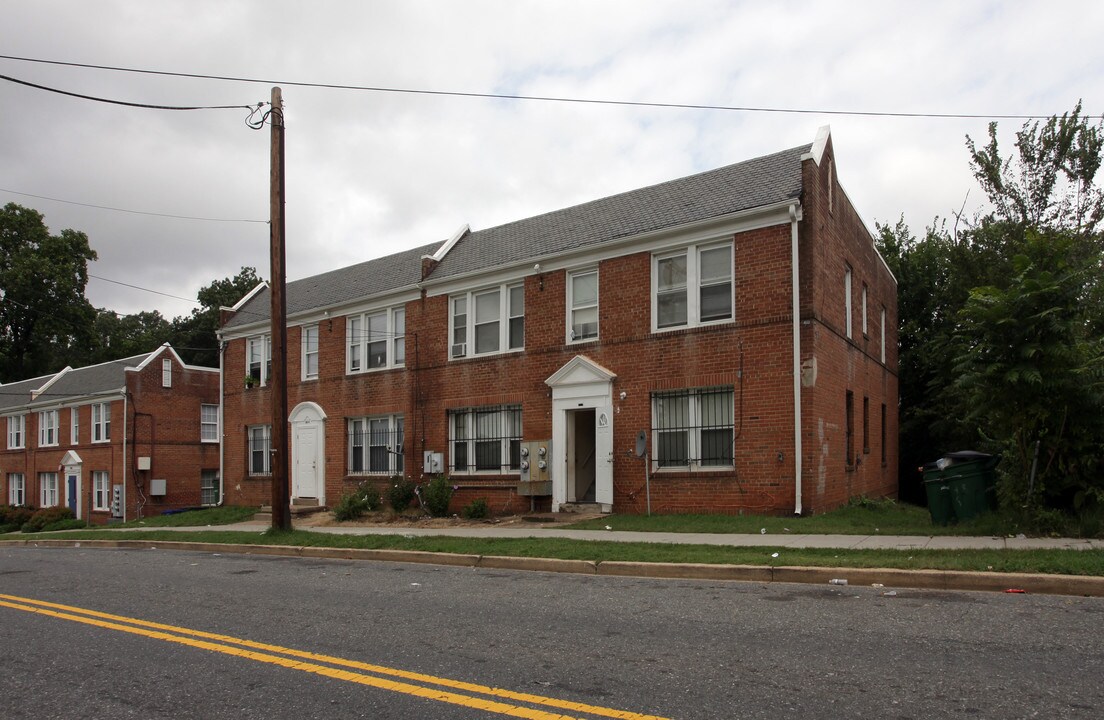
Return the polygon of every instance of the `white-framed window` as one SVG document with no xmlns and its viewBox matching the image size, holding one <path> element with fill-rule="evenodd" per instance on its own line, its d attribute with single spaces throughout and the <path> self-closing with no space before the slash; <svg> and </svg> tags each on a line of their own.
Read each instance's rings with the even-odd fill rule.
<svg viewBox="0 0 1104 720">
<path fill-rule="evenodd" d="M 868 336 L 868 316 L 867 309 L 868 289 L 866 283 L 863 282 L 861 290 L 861 325 L 864 338 Z"/>
<path fill-rule="evenodd" d="M 59 503 L 58 488 L 58 474 L 55 472 L 43 472 L 39 474 L 40 498 L 40 508 L 57 506 Z"/>
<path fill-rule="evenodd" d="M 262 386 L 266 385 L 271 375 L 271 334 L 249 337 L 247 341 L 247 374 L 253 381 Z"/>
<path fill-rule="evenodd" d="M 80 407 L 75 406 L 70 409 L 70 426 L 71 430 L 70 439 L 70 444 L 74 446 L 79 445 Z"/>
<path fill-rule="evenodd" d="M 845 330 L 847 339 L 852 339 L 853 335 L 852 324 L 852 269 L 850 265 L 845 265 L 844 285 L 845 303 Z"/>
<path fill-rule="evenodd" d="M 111 486 L 108 471 L 92 471 L 92 478 L 93 502 L 93 510 L 100 511 L 106 511 L 110 509 L 111 499 Z"/>
<path fill-rule="evenodd" d="M 162 359 L 162 388 L 171 388 L 172 384 L 173 364 L 171 359 Z"/>
<path fill-rule="evenodd" d="M 247 428 L 248 460 L 248 470 L 250 475 L 271 475 L 271 425 L 254 425 Z"/>
<path fill-rule="evenodd" d="M 880 358 L 883 365 L 886 361 L 886 308 L 882 305 L 880 312 Z"/>
<path fill-rule="evenodd" d="M 25 477 L 23 473 L 9 473 L 7 477 L 8 481 L 8 501 L 11 506 L 21 506 L 26 504 L 25 485 Z"/>
<path fill-rule="evenodd" d="M 347 320 L 347 373 L 353 373 L 399 367 L 405 365 L 405 307 L 395 307 L 349 316 Z"/>
<path fill-rule="evenodd" d="M 7 418 L 7 425 L 8 429 L 7 436 L 7 445 L 8 449 L 20 449 L 25 447 L 25 435 L 26 415 L 14 415 Z"/>
<path fill-rule="evenodd" d="M 219 406 L 216 404 L 201 404 L 201 442 L 219 442 Z"/>
<path fill-rule="evenodd" d="M 694 470 L 732 467 L 734 463 L 734 391 L 733 387 L 711 387 L 652 393 L 652 465 L 655 470 L 670 468 Z"/>
<path fill-rule="evenodd" d="M 522 435 L 522 410 L 520 405 L 506 405 L 449 410 L 450 472 L 461 474 L 511 474 L 520 472 L 520 446 Z"/>
<path fill-rule="evenodd" d="M 303 380 L 317 379 L 319 375 L 319 330 L 317 325 L 301 327 L 301 363 L 302 371 L 301 376 Z"/>
<path fill-rule="evenodd" d="M 568 283 L 568 321 L 567 336 L 569 342 L 578 342 L 596 339 L 599 335 L 599 322 L 598 269 L 591 269 L 570 273 Z"/>
<path fill-rule="evenodd" d="M 91 405 L 92 439 L 92 443 L 110 442 L 111 407 L 110 403 L 105 402 Z"/>
<path fill-rule="evenodd" d="M 524 285 L 519 283 L 468 292 L 450 297 L 450 358 L 460 358 L 500 353 L 524 348 L 525 312 Z"/>
<path fill-rule="evenodd" d="M 693 327 L 706 324 L 730 321 L 734 318 L 733 248 L 731 243 L 692 246 L 675 252 L 652 255 L 652 305 L 653 331 L 674 328 Z"/>
<path fill-rule="evenodd" d="M 55 446 L 59 444 L 58 431 L 58 422 L 59 414 L 57 410 L 49 410 L 39 412 L 39 447 Z"/>
<path fill-rule="evenodd" d="M 355 418 L 348 419 L 349 444 L 348 468 L 351 474 L 372 474 L 401 475 L 404 471 L 404 419 L 402 415 Z"/>
<path fill-rule="evenodd" d="M 201 479 L 200 496 L 201 504 L 206 506 L 217 505 L 220 493 L 220 484 L 219 471 L 216 469 L 205 469 L 201 471 Z"/>
</svg>

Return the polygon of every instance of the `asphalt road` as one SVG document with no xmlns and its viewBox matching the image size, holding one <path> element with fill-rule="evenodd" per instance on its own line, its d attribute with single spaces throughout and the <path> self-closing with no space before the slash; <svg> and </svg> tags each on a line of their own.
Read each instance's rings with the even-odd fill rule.
<svg viewBox="0 0 1104 720">
<path fill-rule="evenodd" d="M 1104 599 L 933 591 L 855 587 L 652 580 L 411 565 L 139 550 L 0 548 L 0 716 L 14 718 L 491 718 L 525 707 L 523 717 L 814 718 L 1098 718 L 1104 716 Z"/>
</svg>

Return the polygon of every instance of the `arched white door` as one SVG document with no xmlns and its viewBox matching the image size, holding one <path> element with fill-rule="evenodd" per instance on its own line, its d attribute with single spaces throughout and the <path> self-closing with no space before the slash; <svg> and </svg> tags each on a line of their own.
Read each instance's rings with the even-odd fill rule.
<svg viewBox="0 0 1104 720">
<path fill-rule="evenodd" d="M 321 505 L 325 505 L 325 421 L 327 416 L 320 406 L 312 402 L 305 402 L 298 405 L 289 415 L 291 447 L 291 499 L 315 499 Z"/>
</svg>

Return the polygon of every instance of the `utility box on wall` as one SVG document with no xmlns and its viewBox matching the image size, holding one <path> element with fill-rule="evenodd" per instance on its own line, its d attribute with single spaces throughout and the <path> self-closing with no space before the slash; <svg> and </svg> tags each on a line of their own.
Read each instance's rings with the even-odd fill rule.
<svg viewBox="0 0 1104 720">
<path fill-rule="evenodd" d="M 550 440 L 535 441 L 522 442 L 520 450 L 521 457 L 520 461 L 521 479 L 518 485 L 518 494 L 522 496 L 552 496 L 552 478 L 551 467 L 552 457 Z"/>
<path fill-rule="evenodd" d="M 167 479 L 150 479 L 150 496 L 165 496 L 167 493 Z"/>
<path fill-rule="evenodd" d="M 443 457 L 443 453 L 428 451 L 423 452 L 423 473 L 429 475 L 436 475 L 444 472 Z"/>
</svg>

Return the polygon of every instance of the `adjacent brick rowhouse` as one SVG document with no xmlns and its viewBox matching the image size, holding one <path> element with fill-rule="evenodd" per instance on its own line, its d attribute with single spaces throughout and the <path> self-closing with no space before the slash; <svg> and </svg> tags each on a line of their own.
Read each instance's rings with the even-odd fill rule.
<svg viewBox="0 0 1104 720">
<path fill-rule="evenodd" d="M 289 409 L 311 402 L 324 412 L 323 500 L 332 505 L 363 480 L 385 485 L 387 477 L 350 473 L 348 418 L 400 414 L 405 420 L 405 475 L 423 481 L 422 452 L 439 452 L 450 467 L 449 411 L 510 404 L 522 407 L 522 442 L 552 440 L 554 433 L 553 389 L 545 382 L 578 355 L 614 375 L 609 390 L 612 430 L 612 466 L 612 511 L 645 513 L 649 492 L 652 512 L 792 513 L 797 509 L 795 440 L 791 222 L 797 221 L 800 288 L 801 512 L 823 512 L 858 496 L 893 496 L 897 490 L 897 421 L 896 284 L 861 219 L 836 182 L 833 146 L 828 135 L 816 153 L 801 162 L 801 196 L 766 222 L 746 222 L 747 229 L 702 238 L 690 227 L 668 248 L 729 239 L 733 248 L 734 316 L 731 322 L 653 331 L 653 258 L 658 251 L 651 237 L 573 262 L 535 256 L 508 278 L 434 281 L 438 261 L 426 259 L 418 270 L 423 279 L 413 299 L 405 299 L 406 366 L 354 375 L 347 372 L 346 314 L 396 306 L 385 298 L 365 298 L 346 307 L 314 308 L 289 318 L 288 347 Z M 730 468 L 651 468 L 647 485 L 645 461 L 634 453 L 638 431 L 649 433 L 649 452 L 654 454 L 653 393 L 719 386 L 733 389 L 734 460 Z M 450 298 L 463 291 L 520 280 L 524 283 L 524 349 L 482 357 L 450 359 Z M 270 423 L 270 389 L 227 380 L 225 390 L 225 478 L 229 502 L 266 503 L 270 497 L 270 477 L 248 472 L 247 428 Z M 482 497 L 496 514 L 550 509 L 554 498 L 519 494 L 519 473 L 453 474 L 453 512 Z M 599 339 L 572 343 L 566 335 L 569 273 L 577 267 L 597 267 L 599 282 Z M 261 323 L 225 332 L 224 376 L 241 379 L 246 373 L 247 336 L 267 332 Z M 319 378 L 301 381 L 301 327 L 318 327 Z M 850 268 L 851 319 L 846 318 L 845 282 Z"/>
<path fill-rule="evenodd" d="M 130 363 L 117 363 L 119 372 L 111 379 L 112 388 L 90 387 L 87 394 L 51 393 L 51 387 L 19 407 L 5 407 L 0 414 L 25 418 L 25 447 L 10 449 L 7 442 L 0 443 L 0 475 L 5 503 L 11 500 L 12 475 L 18 474 L 24 477 L 25 505 L 41 506 L 43 473 L 57 473 L 57 505 L 75 507 L 77 516 L 96 524 L 106 524 L 112 517 L 112 488 L 125 485 L 125 516 L 115 511 L 116 518 L 130 520 L 162 514 L 166 510 L 200 506 L 204 500 L 201 493 L 202 472 L 218 475 L 219 467 L 219 442 L 201 440 L 201 405 L 219 406 L 219 377 L 217 369 L 188 366 L 167 345 Z M 40 445 L 39 426 L 42 411 L 57 411 L 57 445 Z M 110 430 L 100 424 L 100 438 L 93 440 L 93 406 L 110 408 Z M 78 380 L 85 371 L 102 375 L 102 368 L 95 367 L 64 371 L 56 377 Z M 107 492 L 95 497 L 94 474 L 107 472 Z M 152 480 L 165 480 L 165 494 L 151 495 Z M 164 361 L 171 362 L 170 387 L 163 387 Z M 77 436 L 73 443 L 72 426 L 74 412 L 77 416 Z M 69 476 L 75 477 L 76 496 L 70 494 Z M 7 430 L 7 418 L 0 418 L 0 430 Z"/>
</svg>

